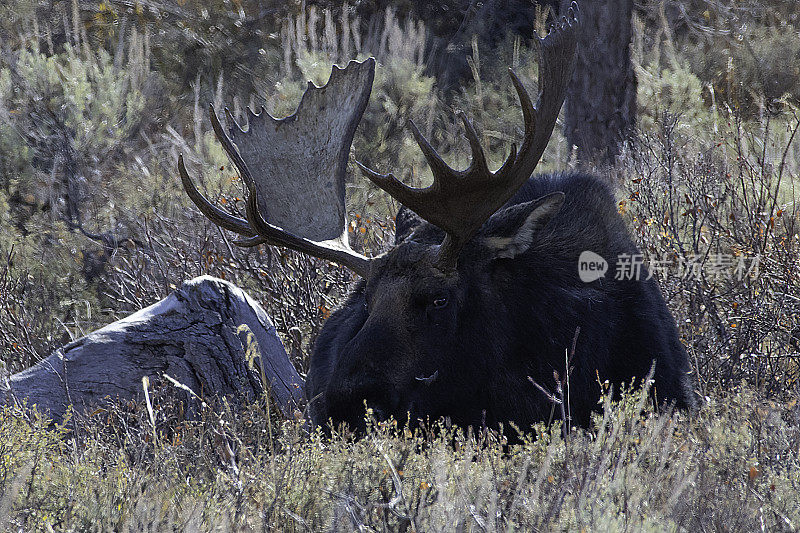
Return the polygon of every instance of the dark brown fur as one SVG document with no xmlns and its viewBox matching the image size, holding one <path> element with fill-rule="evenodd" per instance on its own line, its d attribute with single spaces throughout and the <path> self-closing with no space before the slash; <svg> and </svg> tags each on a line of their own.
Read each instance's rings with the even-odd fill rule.
<svg viewBox="0 0 800 533">
<path fill-rule="evenodd" d="M 575 423 L 586 425 L 601 393 L 598 378 L 618 385 L 646 376 L 655 360 L 655 396 L 684 409 L 695 405 L 688 358 L 655 279 L 627 280 L 614 280 L 614 265 L 619 254 L 638 254 L 608 188 L 598 178 L 577 174 L 560 174 L 530 179 L 507 205 L 495 214 L 461 251 L 456 272 L 441 273 L 430 260 L 443 237 L 442 231 L 403 209 L 399 214 L 395 248 L 375 261 L 366 280 L 359 283 L 339 310 L 328 320 L 316 343 L 306 384 L 313 420 L 320 424 L 344 422 L 355 428 L 364 428 L 365 401 L 379 419 L 392 416 L 401 421 L 447 417 L 462 427 L 512 423 L 523 430 L 550 417 L 553 405 L 530 381 L 555 390 L 554 371 L 564 376 L 565 354 L 580 327 L 570 377 L 570 415 Z M 609 262 L 607 277 L 586 284 L 578 278 L 578 257 L 583 250 L 595 251 Z M 553 198 L 546 210 L 533 200 Z M 525 226 L 531 235 L 520 236 Z"/>
</svg>

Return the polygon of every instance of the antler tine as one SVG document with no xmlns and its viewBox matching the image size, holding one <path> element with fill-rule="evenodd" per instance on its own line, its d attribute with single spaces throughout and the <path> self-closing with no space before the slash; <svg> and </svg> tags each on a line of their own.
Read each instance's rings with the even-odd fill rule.
<svg viewBox="0 0 800 533">
<path fill-rule="evenodd" d="M 244 248 L 249 248 L 257 246 L 263 244 L 271 244 L 266 238 L 260 236 L 256 236 L 243 239 L 239 239 L 232 241 L 235 245 Z"/>
<path fill-rule="evenodd" d="M 504 175 L 508 168 L 512 166 L 516 160 L 517 152 L 517 148 L 516 143 L 512 143 L 512 146 L 510 152 L 502 166 L 496 171 L 495 175 Z"/>
<path fill-rule="evenodd" d="M 256 231 L 252 229 L 246 220 L 233 216 L 212 204 L 197 188 L 186 170 L 182 153 L 178 159 L 178 167 L 179 173 L 183 186 L 189 197 L 202 213 L 214 223 L 226 229 L 242 235 L 250 237 L 256 235 Z"/>
<path fill-rule="evenodd" d="M 535 168 L 550 138 L 565 96 L 567 85 L 572 78 L 577 39 L 579 9 L 576 2 L 572 2 L 566 16 L 557 23 L 552 25 L 551 30 L 544 38 L 538 38 L 540 49 L 539 74 L 539 99 L 534 107 L 527 91 L 514 72 L 509 71 L 514 86 L 520 99 L 525 125 L 525 135 L 518 159 L 510 173 L 517 177 L 513 181 L 521 180 L 520 185 L 529 177 Z"/>
<path fill-rule="evenodd" d="M 252 240 L 253 244 L 244 241 L 244 245 L 255 245 L 257 239 L 264 239 L 264 242 L 285 247 L 323 259 L 338 263 L 364 277 L 368 274 L 370 260 L 366 257 L 353 251 L 344 245 L 338 246 L 332 243 L 318 243 L 292 234 L 267 222 L 261 214 L 258 204 L 258 199 L 254 186 L 250 186 L 250 192 L 246 204 L 246 212 L 250 225 L 256 229 L 259 236 Z"/>
<path fill-rule="evenodd" d="M 535 130 L 535 108 L 527 91 L 521 81 L 513 70 L 509 67 L 508 72 L 518 96 L 522 110 L 525 130 L 524 135 L 524 140 L 532 140 L 533 134 Z"/>
<path fill-rule="evenodd" d="M 453 171 L 444 161 L 438 153 L 421 133 L 412 120 L 408 120 L 407 124 L 410 129 L 415 140 L 420 147 L 433 174 L 434 178 L 434 185 L 443 176 Z"/>
<path fill-rule="evenodd" d="M 367 167 L 357 160 L 356 163 L 363 175 L 369 179 L 376 185 L 385 191 L 402 204 L 413 210 L 412 205 L 417 205 L 420 198 L 424 197 L 423 189 L 419 189 L 408 186 L 401 182 L 391 173 L 381 174 Z"/>
<path fill-rule="evenodd" d="M 242 157 L 228 136 L 224 131 L 215 111 L 213 104 L 209 104 L 209 108 L 210 120 L 216 137 L 223 147 L 226 153 L 238 170 L 242 179 L 246 183 L 252 183 L 253 179 L 249 169 Z M 230 124 L 236 125 L 236 122 L 232 116 L 227 106 L 224 110 L 227 119 Z"/>
<path fill-rule="evenodd" d="M 488 167 L 484 151 L 481 145 L 476 131 L 473 125 L 468 119 L 463 111 L 459 111 L 457 115 L 461 119 L 465 129 L 465 136 L 470 144 L 472 160 L 471 161 L 470 168 L 485 169 L 488 173 Z"/>
</svg>

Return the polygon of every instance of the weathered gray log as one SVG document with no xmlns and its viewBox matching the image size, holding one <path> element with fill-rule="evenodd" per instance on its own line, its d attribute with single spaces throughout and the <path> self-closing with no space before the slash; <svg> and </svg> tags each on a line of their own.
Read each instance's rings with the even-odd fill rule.
<svg viewBox="0 0 800 533">
<path fill-rule="evenodd" d="M 203 398 L 226 396 L 236 404 L 258 398 L 263 392 L 262 381 L 248 363 L 246 353 L 246 325 L 252 333 L 263 358 L 263 369 L 272 397 L 286 416 L 302 410 L 304 401 L 303 381 L 289 359 L 269 317 L 263 309 L 242 290 L 229 282 L 203 275 L 187 282 L 165 299 L 64 346 L 33 367 L 10 377 L 5 383 L 0 383 L 0 401 L 26 401 L 58 422 L 71 404 L 78 411 L 102 405 L 110 400 L 139 398 L 143 393 L 142 377 L 147 376 L 151 379 L 166 375 L 186 386 Z"/>
</svg>

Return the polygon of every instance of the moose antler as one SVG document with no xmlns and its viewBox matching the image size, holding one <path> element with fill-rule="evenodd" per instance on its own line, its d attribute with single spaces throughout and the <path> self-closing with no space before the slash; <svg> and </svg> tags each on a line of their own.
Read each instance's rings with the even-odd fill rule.
<svg viewBox="0 0 800 533">
<path fill-rule="evenodd" d="M 574 70 L 578 19 L 578 6 L 574 1 L 566 14 L 543 39 L 535 36 L 540 46 L 539 77 L 539 97 L 535 108 L 527 92 L 513 70 L 508 70 L 520 100 L 525 127 L 524 139 L 518 154 L 514 145 L 504 164 L 494 173 L 488 169 L 486 158 L 473 126 L 463 113 L 459 113 L 472 154 L 472 162 L 466 170 L 457 171 L 448 166 L 410 120 L 409 126 L 433 173 L 434 183 L 426 188 L 412 188 L 399 181 L 391 174 L 380 174 L 359 163 L 362 172 L 374 183 L 421 217 L 445 231 L 446 236 L 438 251 L 436 262 L 442 271 L 454 270 L 459 251 L 491 215 L 507 202 L 532 174 L 549 140 L 565 96 L 567 86 Z"/>
<path fill-rule="evenodd" d="M 247 131 L 240 128 L 226 108 L 227 121 L 232 125 L 229 136 L 224 132 L 214 109 L 210 106 L 211 123 L 218 139 L 238 170 L 248 190 L 245 219 L 231 215 L 213 204 L 200 193 L 189 176 L 182 155 L 178 161 L 178 168 L 184 188 L 197 207 L 215 224 L 246 237 L 237 245 L 250 246 L 266 243 L 283 246 L 314 256 L 339 263 L 364 276 L 368 269 L 369 259 L 351 249 L 348 243 L 346 227 L 345 190 L 346 166 L 354 133 L 368 102 L 374 77 L 375 60 L 370 58 L 362 62 L 351 61 L 344 70 L 334 65 L 328 84 L 317 88 L 310 80 L 296 112 L 287 118 L 275 119 L 262 109 L 258 115 L 248 109 L 249 121 Z"/>
<path fill-rule="evenodd" d="M 347 240 L 344 183 L 348 156 L 354 134 L 368 101 L 374 77 L 375 60 L 370 58 L 362 62 L 351 61 L 344 70 L 334 66 L 328 84 L 318 88 L 310 82 L 294 115 L 276 120 L 262 109 L 258 115 L 249 111 L 249 129 L 243 130 L 226 110 L 228 122 L 235 125 L 226 136 L 212 105 L 211 120 L 216 136 L 239 171 L 249 193 L 246 203 L 246 219 L 234 216 L 215 206 L 198 191 L 186 170 L 183 157 L 179 157 L 178 168 L 184 188 L 197 207 L 215 224 L 244 236 L 238 245 L 251 246 L 266 243 L 283 246 L 344 265 L 362 276 L 367 274 L 371 259 L 352 251 Z M 518 154 L 515 145 L 499 171 L 490 172 L 474 126 L 460 113 L 472 151 L 472 162 L 465 171 L 456 171 L 448 166 L 412 123 L 408 123 L 433 172 L 435 182 L 426 189 L 410 188 L 390 174 L 380 174 L 358 164 L 369 179 L 423 218 L 444 230 L 447 235 L 438 250 L 437 263 L 443 271 L 453 271 L 460 250 L 490 216 L 509 200 L 533 172 L 546 146 L 556 121 L 574 65 L 577 25 L 577 5 L 574 1 L 566 16 L 540 41 L 539 77 L 540 93 L 535 107 L 517 76 L 510 70 L 511 78 L 520 99 L 525 127 L 524 139 Z"/>
</svg>

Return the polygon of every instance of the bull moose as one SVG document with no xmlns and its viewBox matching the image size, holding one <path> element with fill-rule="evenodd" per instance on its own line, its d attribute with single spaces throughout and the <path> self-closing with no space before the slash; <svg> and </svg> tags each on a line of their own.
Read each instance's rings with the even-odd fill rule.
<svg viewBox="0 0 800 533">
<path fill-rule="evenodd" d="M 411 121 L 409 126 L 433 173 L 432 186 L 412 189 L 389 174 L 380 174 L 358 163 L 365 176 L 403 205 L 398 213 L 394 245 L 387 252 L 368 258 L 352 250 L 347 240 L 344 182 L 352 139 L 371 92 L 375 60 L 351 61 L 344 70 L 334 66 L 329 82 L 321 88 L 310 83 L 294 115 L 281 119 L 250 111 L 247 130 L 240 128 L 229 113 L 230 135 L 225 134 L 212 106 L 211 119 L 215 133 L 247 185 L 246 220 L 214 206 L 196 189 L 180 157 L 178 165 L 184 188 L 201 211 L 217 225 L 242 235 L 241 246 L 268 244 L 286 247 L 344 265 L 361 277 L 341 307 L 327 320 L 314 345 L 305 389 L 313 422 L 364 428 L 366 405 L 376 418 L 410 422 L 445 417 L 461 427 L 513 425 L 524 429 L 551 416 L 555 398 L 545 392 L 568 379 L 567 414 L 575 424 L 587 425 L 600 397 L 602 380 L 617 384 L 644 378 L 654 365 L 654 398 L 686 409 L 695 403 L 687 354 L 655 280 L 645 274 L 636 279 L 615 279 L 614 274 L 587 281 L 579 276 L 579 256 L 587 251 L 608 261 L 639 252 L 617 210 L 612 190 L 599 178 L 584 174 L 557 174 L 531 177 L 552 133 L 573 68 L 578 30 L 576 5 L 540 39 L 539 98 L 535 107 L 519 78 L 509 71 L 522 108 L 525 135 L 518 151 L 514 145 L 503 165 L 492 173 L 471 122 L 460 113 L 473 158 L 466 171 L 449 167 Z"/>
</svg>

